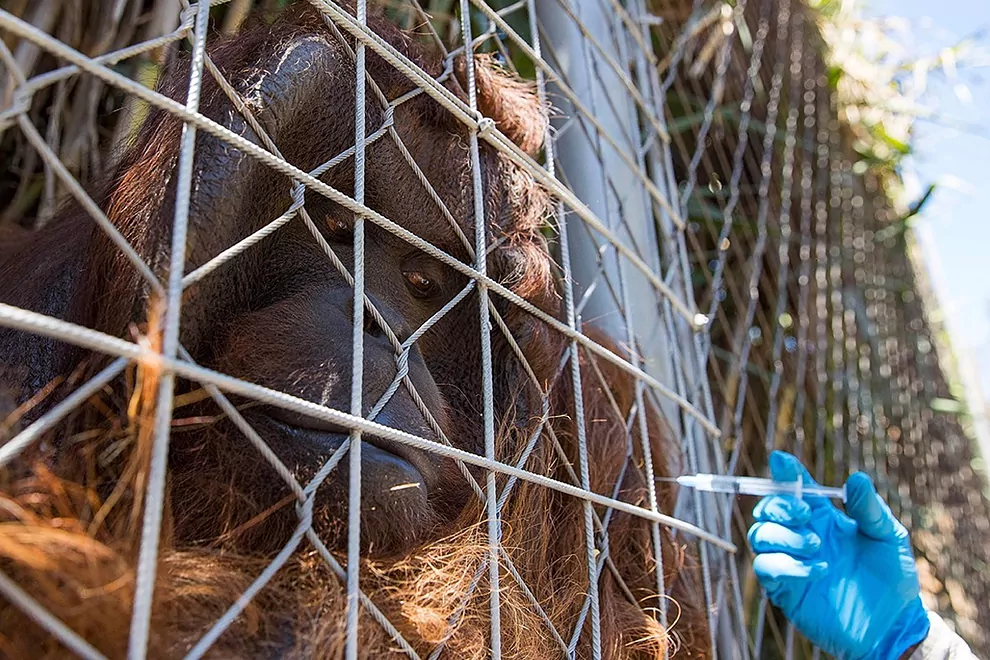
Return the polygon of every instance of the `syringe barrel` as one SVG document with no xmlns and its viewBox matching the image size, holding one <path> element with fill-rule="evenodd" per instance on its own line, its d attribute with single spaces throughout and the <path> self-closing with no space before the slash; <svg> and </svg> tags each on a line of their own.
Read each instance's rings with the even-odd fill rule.
<svg viewBox="0 0 990 660">
<path fill-rule="evenodd" d="M 764 478 L 706 474 L 699 474 L 691 476 L 679 478 L 678 483 L 704 491 L 731 493 L 754 496 L 764 496 L 776 494 L 789 494 L 797 496 L 816 496 L 839 499 L 845 502 L 845 489 L 841 487 L 831 487 L 815 485 L 807 485 L 796 482 L 782 482 Z"/>
<path fill-rule="evenodd" d="M 786 483 L 753 477 L 739 477 L 723 475 L 713 475 L 712 485 L 720 492 L 726 492 L 757 496 L 764 496 L 783 492 L 792 493 L 797 491 L 797 483 Z"/>
</svg>

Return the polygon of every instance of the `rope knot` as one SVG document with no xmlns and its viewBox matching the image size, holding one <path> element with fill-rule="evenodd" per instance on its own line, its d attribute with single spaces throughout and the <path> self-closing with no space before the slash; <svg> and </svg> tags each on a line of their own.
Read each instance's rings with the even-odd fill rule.
<svg viewBox="0 0 990 660">
<path fill-rule="evenodd" d="M 305 188 L 301 182 L 294 181 L 291 190 L 290 195 L 293 200 L 293 202 L 289 210 L 291 211 L 295 211 L 305 205 Z"/>
<path fill-rule="evenodd" d="M 443 72 L 435 79 L 437 83 L 443 83 L 454 71 L 454 58 L 460 49 L 450 53 L 443 59 L 444 68 Z"/>
<path fill-rule="evenodd" d="M 381 128 L 385 128 L 392 127 L 394 124 L 395 104 L 392 104 L 386 107 L 384 115 L 384 120 Z"/>
<path fill-rule="evenodd" d="M 397 372 L 396 378 L 401 379 L 408 375 L 409 367 L 408 363 L 409 357 L 409 348 L 406 348 L 395 357 Z"/>
<path fill-rule="evenodd" d="M 180 23 L 179 28 L 181 32 L 186 33 L 194 29 L 196 16 L 198 12 L 198 3 L 193 3 L 180 12 Z"/>
</svg>

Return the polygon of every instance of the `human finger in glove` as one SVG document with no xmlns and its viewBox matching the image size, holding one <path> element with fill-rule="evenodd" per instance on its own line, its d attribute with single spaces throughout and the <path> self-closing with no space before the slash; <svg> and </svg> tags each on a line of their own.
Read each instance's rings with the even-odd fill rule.
<svg viewBox="0 0 990 660">
<path fill-rule="evenodd" d="M 934 642 L 945 642 L 944 634 L 953 635 L 941 620 L 936 621 L 940 640 L 928 640 L 933 620 L 922 604 L 918 577 L 908 533 L 877 493 L 868 476 L 858 472 L 847 480 L 845 512 L 839 510 L 827 498 L 806 496 L 802 500 L 786 494 L 763 497 L 754 510 L 755 521 L 747 537 L 756 555 L 753 568 L 768 597 L 808 639 L 833 656 L 846 660 L 891 660 L 938 646 Z M 770 458 L 771 475 L 775 481 L 815 484 L 809 473 L 793 455 L 775 451 Z M 922 654 L 920 658 L 961 657 L 947 652 L 941 655 Z M 959 653 L 959 646 L 954 643 L 945 647 Z"/>
</svg>

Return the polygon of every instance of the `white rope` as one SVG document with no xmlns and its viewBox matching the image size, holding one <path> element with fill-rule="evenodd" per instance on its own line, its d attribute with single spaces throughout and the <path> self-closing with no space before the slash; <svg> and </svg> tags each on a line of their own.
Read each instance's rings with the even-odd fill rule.
<svg viewBox="0 0 990 660">
<path fill-rule="evenodd" d="M 164 295 L 165 291 L 161 283 L 148 266 L 72 175 L 26 116 L 21 114 L 18 118 L 19 126 L 30 144 L 34 147 L 45 162 L 68 189 L 76 200 L 142 276 L 156 294 Z"/>
<path fill-rule="evenodd" d="M 296 551 L 306 533 L 310 530 L 312 523 L 312 513 L 315 495 L 311 495 L 302 505 L 297 526 L 289 540 L 282 549 L 270 562 L 261 573 L 238 598 L 235 602 L 185 656 L 187 660 L 197 660 L 205 655 L 209 649 L 247 607 L 253 599 L 288 561 Z"/>
<path fill-rule="evenodd" d="M 136 56 L 158 49 L 185 38 L 194 26 L 195 11 L 183 11 L 180 15 L 180 26 L 171 33 L 125 48 L 92 58 L 92 62 L 103 65 L 113 65 Z M 30 95 L 57 83 L 70 78 L 80 72 L 79 66 L 69 65 L 39 75 L 26 82 L 24 89 Z M 213 2 L 213 7 L 231 0 L 223 0 L 219 2 Z"/>
<path fill-rule="evenodd" d="M 305 188 L 300 184 L 294 184 L 291 194 L 293 202 L 287 211 L 267 225 L 226 249 L 209 261 L 191 272 L 183 278 L 182 283 L 183 288 L 187 288 L 201 280 L 217 269 L 270 236 L 294 218 L 305 203 Z"/>
<path fill-rule="evenodd" d="M 473 4 L 495 24 L 509 36 L 512 40 L 533 62 L 538 72 L 555 85 L 576 110 L 576 120 L 590 125 L 594 128 L 594 132 L 602 137 L 622 160 L 629 166 L 630 170 L 647 189 L 653 201 L 670 216 L 681 230 L 685 226 L 679 212 L 670 201 L 635 164 L 633 158 L 617 142 L 610 132 L 601 124 L 595 113 L 591 111 L 567 82 L 549 63 L 512 28 L 504 18 L 494 11 L 482 0 L 472 0 Z M 561 137 L 559 131 L 555 138 Z M 567 200 L 568 207 L 572 204 Z"/>
<path fill-rule="evenodd" d="M 111 380 L 132 360 L 157 363 L 170 379 L 177 375 L 199 380 L 299 500 L 300 520 L 291 541 L 194 648 L 189 657 L 201 657 L 240 614 L 247 604 L 274 576 L 306 537 L 347 586 L 346 657 L 357 657 L 358 603 L 388 631 L 410 658 L 418 656 L 360 589 L 360 435 L 366 432 L 392 437 L 380 431 L 374 420 L 401 387 L 406 387 L 438 441 L 407 434 L 391 438 L 454 460 L 488 510 L 489 555 L 482 562 L 474 587 L 487 569 L 491 583 L 492 657 L 499 657 L 501 634 L 498 607 L 500 566 L 510 575 L 565 653 L 575 651 L 585 615 L 591 616 L 592 657 L 600 657 L 600 629 L 596 623 L 598 574 L 605 567 L 614 568 L 608 543 L 608 524 L 615 511 L 625 511 L 651 522 L 661 623 L 666 628 L 665 592 L 659 524 L 673 527 L 733 551 L 733 546 L 690 524 L 673 524 L 658 512 L 656 488 L 650 473 L 646 395 L 673 401 L 684 412 L 686 445 L 694 454 L 693 465 L 704 451 L 723 464 L 720 448 L 711 441 L 719 436 L 712 411 L 711 392 L 705 374 L 712 339 L 706 326 L 697 320 L 684 236 L 686 211 L 672 207 L 669 200 L 678 197 L 663 180 L 669 164 L 651 161 L 651 171 L 644 164 L 644 153 L 661 149 L 669 159 L 670 143 L 663 122 L 665 106 L 655 67 L 656 55 L 645 45 L 651 34 L 646 23 L 635 24 L 639 10 L 631 4 L 628 12 L 618 0 L 610 0 L 618 24 L 624 25 L 653 78 L 633 80 L 625 53 L 621 63 L 610 55 L 582 21 L 578 11 L 557 0 L 577 24 L 587 48 L 594 48 L 643 113 L 643 130 L 651 134 L 641 149 L 630 138 L 640 129 L 619 131 L 619 139 L 629 141 L 629 147 L 620 148 L 616 138 L 602 128 L 593 109 L 580 100 L 560 74 L 541 57 L 534 0 L 524 0 L 496 12 L 484 0 L 460 0 L 462 37 L 472 49 L 493 38 L 501 49 L 501 39 L 507 35 L 535 64 L 544 100 L 543 81 L 552 80 L 570 97 L 577 115 L 573 122 L 591 136 L 597 136 L 601 155 L 602 143 L 612 148 L 636 177 L 651 208 L 671 221 L 677 231 L 663 238 L 675 242 L 666 276 L 657 264 L 651 265 L 653 245 L 637 246 L 632 235 L 619 239 L 624 226 L 601 221 L 559 180 L 553 164 L 553 142 L 547 144 L 547 168 L 540 167 L 499 132 L 492 120 L 478 114 L 472 60 L 468 57 L 468 103 L 461 101 L 368 29 L 363 18 L 363 0 L 351 17 L 327 0 L 310 0 L 325 13 L 328 25 L 338 34 L 337 26 L 354 37 L 354 49 L 343 41 L 356 66 L 355 146 L 339 154 L 318 169 L 304 174 L 284 160 L 272 141 L 262 131 L 234 89 L 217 72 L 207 57 L 204 64 L 262 140 L 259 146 L 200 115 L 188 99 L 186 108 L 147 90 L 143 97 L 126 84 L 110 65 L 150 50 L 150 41 L 96 58 L 85 59 L 22 83 L 14 104 L 0 119 L 30 125 L 26 112 L 33 93 L 81 71 L 88 71 L 185 121 L 179 176 L 186 151 L 186 133 L 204 130 L 292 178 L 291 203 L 284 213 L 182 277 L 178 291 L 203 279 L 275 233 L 300 214 L 312 233 L 315 227 L 304 206 L 307 188 L 339 203 L 355 215 L 355 265 L 352 277 L 330 249 L 327 255 L 356 291 L 352 331 L 353 363 L 350 414 L 318 407 L 319 415 L 346 415 L 333 421 L 351 429 L 351 437 L 303 488 L 217 387 L 299 411 L 303 401 L 193 365 L 179 346 L 182 361 L 175 358 L 176 352 L 155 358 L 139 347 L 65 323 L 52 325 L 44 317 L 16 317 L 10 309 L 0 308 L 0 324 L 37 331 L 44 326 L 48 335 L 122 357 L 83 385 L 0 451 L 0 466 L 13 458 Z M 600 286 L 622 303 L 631 358 L 625 358 L 588 339 L 580 331 L 582 307 L 598 282 L 597 276 L 585 298 L 576 302 L 571 291 L 569 317 L 564 322 L 548 316 L 487 276 L 484 256 L 489 252 L 483 200 L 480 141 L 484 141 L 535 177 L 560 201 L 560 218 L 564 218 L 564 207 L 572 208 L 585 230 L 602 240 L 603 255 L 612 250 L 620 266 L 618 286 L 599 268 Z M 543 432 L 563 451 L 547 423 L 548 393 L 543 392 L 521 350 L 497 310 L 489 291 L 522 309 L 567 338 L 576 399 L 582 394 L 577 357 L 580 349 L 593 361 L 598 356 L 636 378 L 635 402 L 627 420 L 627 442 L 637 427 L 647 457 L 645 469 L 649 491 L 642 507 L 620 502 L 614 489 L 611 498 L 590 493 L 583 402 L 575 401 L 575 420 L 578 427 L 578 475 L 564 462 L 574 481 L 569 485 L 524 470 L 530 456 Z M 585 503 L 586 551 L 588 552 L 589 595 L 570 644 L 566 643 L 501 546 L 499 520 L 511 491 L 519 478 L 582 498 Z M 407 374 L 414 343 L 476 288 L 479 294 L 479 311 L 482 327 L 482 396 L 485 404 L 485 457 L 465 453 L 451 446 Z M 393 122 L 396 107 L 406 100 L 386 101 L 364 66 L 368 47 L 402 72 L 417 85 L 408 97 L 426 93 L 469 128 L 474 198 L 475 245 L 473 245 L 401 139 Z M 468 284 L 440 310 L 401 343 L 364 292 L 364 220 L 367 219 L 470 278 Z M 388 134 L 474 263 L 468 264 L 436 248 L 363 204 L 365 147 Z M 495 461 L 490 324 L 493 319 L 542 398 L 543 416 L 512 465 Z M 639 353 L 641 337 L 636 336 L 631 317 L 639 301 L 631 301 L 625 282 L 627 269 L 643 274 L 655 289 L 664 308 L 663 330 L 670 340 L 676 340 L 681 327 L 675 314 L 697 333 L 695 350 L 675 342 L 672 361 L 678 365 L 673 388 L 647 375 Z M 316 490 L 348 451 L 350 460 L 348 554 L 346 569 L 330 553 L 316 536 L 309 521 Z M 396 375 L 367 415 L 361 414 L 364 314 L 380 325 L 395 352 Z M 96 205 L 81 189 L 35 129 L 28 139 L 53 171 L 158 293 L 167 291 Z M 754 89 L 753 82 L 760 72 L 763 44 L 758 34 L 745 89 L 735 167 L 723 233 L 728 234 L 738 199 Z M 355 187 L 353 199 L 319 180 L 320 175 L 354 157 Z M 383 104 L 385 120 L 375 133 L 364 136 L 365 81 Z M 695 172 L 704 148 L 703 139 L 712 125 L 714 103 L 721 98 L 718 89 L 711 96 L 690 168 L 690 181 L 680 202 L 687 201 L 695 182 Z M 720 576 L 718 588 L 713 593 L 706 547 L 701 548 L 706 595 L 712 623 L 721 609 L 725 575 Z M 191 36 L 196 11 L 204 12 L 204 4 L 182 12 L 182 25 L 169 34 L 154 40 L 159 46 Z M 512 28 L 506 18 L 510 12 L 529 9 L 532 46 Z M 471 6 L 489 19 L 488 29 L 472 40 L 470 19 Z M 729 38 L 717 58 L 716 87 L 719 88 L 728 63 Z M 468 470 L 468 464 L 487 470 L 484 491 Z M 725 251 L 720 250 L 716 281 L 722 282 Z M 17 33 L 12 24 L 16 20 L 0 12 L 0 23 Z M 509 476 L 500 493 L 496 491 L 496 474 Z M 604 521 L 595 513 L 591 503 L 607 506 Z M 687 40 L 675 42 L 675 56 L 682 56 Z M 561 229 L 567 279 L 566 229 Z M 729 509 L 725 513 L 724 535 L 730 535 Z M 747 389 L 743 373 L 739 391 L 741 401 Z M 198 31 L 192 49 L 203 48 Z M 776 371 L 772 389 L 780 386 L 780 371 Z M 743 6 L 736 9 L 736 21 L 743 21 Z M 451 57 L 470 49 L 463 46 L 450 53 Z M 443 47 L 438 35 L 430 25 L 430 34 Z M 694 371 L 692 363 L 698 357 L 701 372 Z M 168 293 L 171 300 L 175 287 L 170 278 Z M 736 408 L 734 420 L 741 418 L 742 407 Z M 775 336 L 774 357 L 781 353 Z M 178 305 L 168 307 L 177 319 Z M 176 205 L 178 229 L 181 203 Z M 26 37 L 39 44 L 37 35 Z M 315 409 L 302 412 L 319 416 Z M 716 312 L 719 300 L 711 299 Z M 433 651 L 439 656 L 443 643 Z"/>
<path fill-rule="evenodd" d="M 515 144 L 496 129 L 482 131 L 479 136 L 521 167 L 562 201 L 646 276 L 657 289 L 666 295 L 673 296 L 666 284 L 648 266 L 608 229 L 606 225 L 569 189 L 553 177 Z M 326 0 L 309 0 L 334 19 L 336 23 L 372 48 L 384 59 L 427 93 L 470 129 L 480 129 L 479 123 L 483 118 L 435 80 L 427 75 L 394 47 L 378 35 L 355 23 L 348 14 Z M 696 313 L 674 296 L 670 301 L 689 323 L 694 324 Z"/>
<path fill-rule="evenodd" d="M 101 390 L 112 380 L 121 373 L 128 363 L 127 358 L 118 358 L 83 385 L 79 386 L 74 392 L 48 411 L 29 426 L 5 443 L 0 448 L 0 467 L 4 467 L 35 441 L 51 429 L 78 407 Z"/>
<path fill-rule="evenodd" d="M 518 478 L 583 500 L 678 529 L 730 552 L 736 552 L 735 545 L 692 524 L 663 514 L 654 514 L 648 509 L 602 496 L 562 482 L 430 440 L 319 405 L 291 395 L 247 382 L 212 370 L 169 358 L 128 341 L 41 314 L 0 303 L 0 325 L 57 339 L 84 348 L 137 361 L 148 366 L 174 372 L 179 376 L 199 382 L 213 384 L 222 390 L 345 427 L 359 429 L 363 432 L 405 444 L 418 449 Z"/>
<path fill-rule="evenodd" d="M 710 435 L 719 438 L 720 432 L 716 424 L 706 417 L 682 396 L 617 355 L 549 315 L 494 280 L 463 263 L 373 210 L 356 203 L 353 199 L 217 123 L 187 109 L 170 99 L 154 92 L 108 69 L 94 64 L 86 57 L 0 9 L 0 25 L 25 38 L 29 38 L 54 53 L 76 63 L 82 68 L 116 86 L 170 112 L 185 121 L 228 142 L 233 146 L 258 159 L 356 214 L 360 214 L 411 245 L 480 283 L 484 283 L 489 289 L 614 365 L 646 383 L 660 395 L 673 401 L 691 416 L 695 417 Z M 621 250 L 634 264 L 638 261 L 642 267 L 647 267 L 620 242 Z M 661 280 L 647 268 L 645 273 L 654 285 L 658 282 L 665 287 Z M 696 320 L 695 315 L 680 304 L 681 313 L 689 315 L 692 325 Z M 600 220 L 579 216 L 584 220 L 601 225 Z M 537 179 L 544 179 L 548 176 L 544 172 Z M 679 307 L 672 299 L 671 304 Z M 531 159 L 523 155 L 532 164 Z"/>
<path fill-rule="evenodd" d="M 106 660 L 106 657 L 34 599 L 5 574 L 0 573 L 0 593 L 29 616 L 39 625 L 43 627 L 70 650 L 86 660 Z"/>
<path fill-rule="evenodd" d="M 612 55 L 605 49 L 579 16 L 581 5 L 578 5 L 577 14 L 570 6 L 569 0 L 555 0 L 562 10 L 567 14 L 578 28 L 582 35 L 586 44 L 590 44 L 599 55 L 613 71 L 640 110 L 645 114 L 650 126 L 661 139 L 666 142 L 670 142 L 670 136 L 666 128 L 655 113 L 653 107 L 644 98 L 624 67 L 618 63 Z"/>
<path fill-rule="evenodd" d="M 31 96 L 25 91 L 26 75 L 5 41 L 0 40 L 0 58 L 8 70 L 8 74 L 15 85 L 11 106 L 4 109 L 0 114 L 0 137 L 11 126 L 15 118 L 25 115 L 30 110 Z"/>
<path fill-rule="evenodd" d="M 599 59 L 590 75 L 609 77 L 622 99 L 593 99 L 561 70 L 566 52 L 541 43 L 536 0 L 520 0 L 495 11 L 486 0 L 459 0 L 462 44 L 449 52 L 417 0 L 405 13 L 444 56 L 445 70 L 434 78 L 365 25 L 362 0 L 353 16 L 333 0 L 311 0 L 355 64 L 355 144 L 307 173 L 287 163 L 240 95 L 203 52 L 206 4 L 183 6 L 178 27 L 160 37 L 95 57 L 84 56 L 8 13 L 0 11 L 7 37 L 42 47 L 66 65 L 28 80 L 9 47 L 0 41 L 0 57 L 11 83 L 8 107 L 0 109 L 0 131 L 18 127 L 46 170 L 46 185 L 57 183 L 105 234 L 152 294 L 169 301 L 163 355 L 104 333 L 1 305 L 0 326 L 43 335 L 116 358 L 89 380 L 71 381 L 74 390 L 0 448 L 0 467 L 11 466 L 135 362 L 164 370 L 163 386 L 180 376 L 199 382 L 259 456 L 296 498 L 298 516 L 292 538 L 188 653 L 202 658 L 307 540 L 346 589 L 346 657 L 356 657 L 360 608 L 391 637 L 392 647 L 415 659 L 419 654 L 360 588 L 360 434 L 373 433 L 453 461 L 488 514 L 488 551 L 468 573 L 476 571 L 429 658 L 440 657 L 477 600 L 490 599 L 492 656 L 500 655 L 499 589 L 517 587 L 541 622 L 523 634 L 542 634 L 566 656 L 600 657 L 597 582 L 607 568 L 612 588 L 669 627 L 660 525 L 704 539 L 699 555 L 710 634 L 720 634 L 714 653 L 758 656 L 766 634 L 791 658 L 796 643 L 793 628 L 780 635 L 764 602 L 743 603 L 738 563 L 710 546 L 729 550 L 741 508 L 687 492 L 676 505 L 688 520 L 662 516 L 651 470 L 648 414 L 672 401 L 687 469 L 734 473 L 742 466 L 744 421 L 769 448 L 793 429 L 796 446 L 816 451 L 817 471 L 856 467 L 887 473 L 872 444 L 857 445 L 865 423 L 882 435 L 888 424 L 899 426 L 910 444 L 929 427 L 919 397 L 902 406 L 893 398 L 924 382 L 932 367 L 912 351 L 900 352 L 911 317 L 889 298 L 869 301 L 903 264 L 871 240 L 871 190 L 861 191 L 842 146 L 834 101 L 824 86 L 817 43 L 791 64 L 790 94 L 782 95 L 779 74 L 760 92 L 774 60 L 764 57 L 772 10 L 780 9 L 779 47 L 793 21 L 791 55 L 801 50 L 797 9 L 788 16 L 789 1 L 764 0 L 759 18 L 737 1 L 730 19 L 739 37 L 719 33 L 731 23 L 721 3 L 694 0 L 691 19 L 669 31 L 642 0 L 590 0 L 608 22 L 602 31 L 572 0 L 555 0 L 574 24 L 578 47 Z M 93 75 L 185 123 L 176 176 L 189 172 L 194 134 L 202 130 L 290 179 L 282 215 L 252 221 L 251 233 L 183 274 L 175 231 L 167 286 L 58 158 L 58 117 L 49 123 L 47 141 L 31 120 L 32 102 L 81 72 Z M 346 413 L 202 368 L 177 342 L 178 295 L 272 238 L 298 215 L 341 278 L 354 288 L 352 399 Z M 560 221 L 597 251 L 582 297 L 564 289 L 566 319 L 554 319 L 487 275 L 484 259 L 502 244 L 488 239 L 480 164 L 493 153 L 512 162 L 552 194 Z M 562 634 L 501 543 L 499 523 L 520 479 L 583 500 L 589 587 L 575 625 Z M 454 447 L 408 375 L 417 342 L 477 290 L 481 323 L 485 451 L 480 457 Z M 408 337 L 399 338 L 363 290 L 365 219 L 466 277 L 468 284 Z M 574 112 L 549 133 L 542 167 L 479 113 L 470 55 L 477 49 L 500 52 L 513 72 L 520 56 L 533 64 L 542 102 L 549 81 Z M 475 237 L 451 211 L 400 136 L 397 107 L 424 93 L 469 130 Z M 367 147 L 387 136 L 427 194 L 426 212 L 443 218 L 455 246 L 447 253 L 369 208 L 362 199 Z M 239 135 L 202 115 L 192 102 L 202 76 L 194 69 L 185 106 L 125 78 L 114 65 L 185 39 L 250 128 Z M 311 480 L 302 484 L 223 392 L 331 421 L 352 431 Z M 567 456 L 550 420 L 550 397 L 498 310 L 505 302 L 561 336 L 567 346 L 556 376 L 570 369 L 578 457 Z M 610 158 L 627 166 L 636 197 L 628 207 L 620 194 L 599 216 L 578 199 L 586 192 L 570 186 L 554 142 L 576 128 L 595 144 L 591 158 Z M 494 455 L 492 321 L 499 327 L 499 356 L 518 362 L 534 397 L 525 437 L 503 464 Z M 628 445 L 617 481 L 590 493 L 581 377 L 600 384 L 612 415 L 626 422 L 611 441 Z M 160 484 L 170 411 L 161 389 L 156 417 L 152 488 L 143 532 L 130 657 L 145 654 L 154 575 L 147 572 Z M 658 601 L 633 597 L 613 561 L 625 549 L 609 545 L 609 526 L 619 511 L 649 523 Z M 310 524 L 317 492 L 347 454 L 350 462 L 347 562 L 331 553 Z M 311 190 L 356 216 L 353 275 L 320 234 L 304 203 Z M 365 320 L 378 325 L 392 349 L 396 372 L 368 412 L 361 380 Z M 0 593 L 71 651 L 88 658 L 103 655 L 1 573 Z M 582 314 L 594 294 L 611 298 L 625 323 L 622 355 L 582 335 Z M 406 391 L 427 424 L 422 437 L 377 424 L 378 413 Z M 411 81 L 413 90 L 390 102 L 367 71 L 368 48 Z M 698 173 L 730 171 L 728 199 L 711 189 L 720 210 L 687 213 L 687 202 L 702 198 Z M 634 400 L 621 410 L 597 360 L 603 360 L 635 380 Z M 673 95 L 682 101 L 707 100 L 697 127 L 666 125 Z M 526 470 L 541 441 L 559 465 L 562 482 Z M 319 179 L 353 157 L 356 185 L 351 196 Z M 797 278 L 797 356 L 778 320 L 790 302 L 792 278 Z M 443 85 L 459 56 L 468 55 L 467 102 Z M 606 131 L 597 111 L 634 104 L 634 120 Z M 793 176 L 801 169 L 800 247 L 791 240 Z M 372 134 L 363 135 L 367 88 L 382 108 L 382 122 Z M 722 104 L 738 107 L 728 148 L 717 144 Z M 633 477 L 646 479 L 642 502 L 623 502 L 621 486 Z M 659 381 L 648 349 L 657 337 L 669 343 Z M 756 235 L 739 225 L 753 196 L 760 201 Z M 658 305 L 657 328 L 637 328 L 640 305 Z M 769 123 L 762 145 L 754 144 L 754 102 Z M 696 314 L 697 275 L 706 276 L 706 315 Z M 750 329 L 773 332 L 773 346 L 757 351 Z M 655 223 L 658 241 L 640 239 L 633 230 L 642 222 Z M 712 70 L 682 86 L 678 76 L 694 56 L 693 71 Z M 781 101 L 788 105 L 783 149 L 776 121 Z M 858 287 L 851 294 L 838 285 L 855 264 Z M 630 284 L 643 278 L 655 292 L 644 301 Z M 715 411 L 709 373 L 717 375 L 722 409 Z M 753 393 L 767 388 L 769 407 L 755 411 Z M 652 43 L 657 36 L 670 45 L 668 56 L 658 59 Z M 183 206 L 180 183 L 174 228 L 184 230 Z M 570 286 L 567 234 L 563 232 L 565 286 Z M 636 432 L 646 461 L 641 466 L 632 460 Z M 797 129 L 803 92 L 805 136 L 799 143 Z M 830 255 L 828 246 L 844 242 L 849 251 Z M 791 266 L 791 251 L 801 254 L 800 274 Z M 493 593 L 477 595 L 487 576 Z M 766 383 L 754 378 L 769 363 Z M 872 345 L 861 338 L 865 332 L 880 337 Z M 744 35 L 758 26 L 751 48 Z M 696 229 L 707 219 L 711 236 Z M 755 649 L 749 633 L 756 614 Z M 777 237 L 777 202 L 783 206 Z M 577 366 L 579 353 L 592 369 Z"/>
<path fill-rule="evenodd" d="M 490 610 L 490 657 L 496 660 L 501 659 L 501 628 L 499 556 L 501 547 L 501 521 L 497 507 L 496 472 L 488 470 L 485 489 L 487 513 L 489 598 Z M 493 377 L 488 288 L 484 282 L 479 282 L 478 286 L 482 392 L 485 456 L 490 462 L 495 460 L 495 437 Z M 482 118 L 471 130 L 469 138 L 469 149 L 472 173 L 472 189 L 475 236 L 475 268 L 480 275 L 487 273 L 487 244 L 488 226 L 485 208 L 485 192 L 482 177 L 479 143 L 479 133 L 489 134 L 495 122 Z M 479 117 L 474 58 L 472 52 L 465 57 L 466 83 L 470 109 L 474 115 Z M 472 32 L 469 0 L 460 0 L 461 30 L 465 44 L 470 44 Z"/>
<path fill-rule="evenodd" d="M 246 420 L 243 416 L 215 385 L 208 383 L 202 383 L 207 392 L 217 403 L 228 417 L 275 470 L 281 479 L 296 497 L 300 504 L 304 504 L 309 497 L 305 489 L 299 484 L 294 475 L 275 453 Z M 361 603 L 370 614 L 389 634 L 392 640 L 411 658 L 418 660 L 418 656 L 409 644 L 385 616 L 362 591 L 360 595 Z M 346 580 L 345 572 L 329 552 L 310 525 L 306 532 L 306 537 L 328 563 L 333 571 L 342 581 Z M 180 352 L 185 360 L 192 362 L 190 355 L 180 346 Z M 235 617 L 225 616 L 223 620 L 226 627 L 233 623 Z M 266 575 L 266 581 L 274 577 L 274 573 Z M 219 630 L 219 625 L 213 628 Z M 234 607 L 240 606 L 235 603 Z"/>
<path fill-rule="evenodd" d="M 165 373 L 159 380 L 155 412 L 153 441 L 147 479 L 140 546 L 135 577 L 134 601 L 128 650 L 129 659 L 142 660 L 146 657 L 149 639 L 157 569 L 159 543 L 164 507 L 170 431 L 172 417 L 175 374 Z M 178 351 L 181 306 L 195 153 L 196 128 L 188 123 L 183 126 L 178 164 L 175 217 L 173 224 L 167 297 L 161 352 L 164 358 L 173 359 Z M 195 114 L 199 107 L 209 14 L 209 0 L 199 0 L 186 109 Z"/>
<path fill-rule="evenodd" d="M 362 443 L 361 430 L 353 429 L 350 434 L 347 565 L 346 630 L 345 657 L 349 660 L 358 660 L 358 639 L 360 563 Z M 355 215 L 353 240 L 354 256 L 351 399 L 350 405 L 351 415 L 362 417 L 364 348 L 365 248 L 365 224 L 362 215 Z M 366 91 L 365 44 L 358 42 L 356 46 L 355 111 L 354 201 L 359 204 L 364 205 L 366 162 L 365 140 L 366 126 Z M 365 25 L 367 20 L 367 0 L 358 0 L 356 10 L 358 23 Z"/>
<path fill-rule="evenodd" d="M 727 252 L 725 248 L 733 222 L 733 214 L 740 197 L 744 155 L 749 144 L 749 132 L 756 81 L 762 67 L 764 49 L 775 4 L 770 0 L 762 0 L 757 26 L 757 30 L 745 76 L 744 89 L 739 107 L 740 115 L 737 145 L 733 156 L 730 183 L 730 198 L 723 212 L 723 226 L 717 241 L 718 260 L 711 286 L 712 303 L 708 315 L 710 322 L 708 329 L 695 337 L 694 347 L 699 370 L 703 374 L 707 371 L 711 337 L 710 332 L 720 300 L 719 296 Z M 732 593 L 732 606 L 735 616 L 736 633 L 740 642 L 737 646 L 744 660 L 749 660 L 751 651 L 747 631 L 746 613 L 742 593 L 738 562 L 731 560 L 724 563 L 728 565 L 728 578 L 723 570 L 715 591 L 718 600 L 712 619 L 716 621 L 722 610 L 725 580 L 729 580 Z M 722 512 L 722 534 L 732 537 L 732 516 L 738 506 L 730 502 L 716 500 L 716 505 Z M 703 377 L 699 379 L 704 411 L 713 418 L 714 405 L 709 380 Z M 717 447 L 714 454 L 718 472 L 733 473 L 735 469 L 734 461 L 727 468 L 722 450 Z M 686 246 L 682 235 L 678 238 L 683 272 L 688 273 Z M 737 34 L 741 34 L 741 27 L 747 24 L 740 19 Z M 706 122 L 708 117 L 706 106 Z"/>
<path fill-rule="evenodd" d="M 763 267 L 763 256 L 767 240 L 767 217 L 769 210 L 769 190 L 771 185 L 773 157 L 776 136 L 781 94 L 786 65 L 790 52 L 786 46 L 790 37 L 791 9 L 791 0 L 784 0 L 777 13 L 777 53 L 771 85 L 763 146 L 764 152 L 761 164 L 761 181 L 759 190 L 758 227 L 758 237 L 750 262 L 749 290 L 759 292 L 759 283 Z M 745 337 L 742 355 L 735 366 L 740 375 L 739 400 L 735 421 L 740 423 L 742 404 L 745 398 L 745 386 L 747 378 L 746 361 L 752 342 L 748 332 Z M 754 638 L 754 657 L 762 657 L 763 627 L 767 599 L 764 593 L 760 600 L 758 625 Z M 751 295 L 746 314 L 746 329 L 751 326 L 759 295 Z M 741 449 L 741 442 L 736 446 Z"/>
</svg>

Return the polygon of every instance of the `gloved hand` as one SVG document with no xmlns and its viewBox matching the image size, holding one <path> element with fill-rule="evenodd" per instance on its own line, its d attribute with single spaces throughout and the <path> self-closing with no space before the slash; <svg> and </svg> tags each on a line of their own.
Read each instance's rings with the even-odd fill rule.
<svg viewBox="0 0 990 660">
<path fill-rule="evenodd" d="M 847 501 L 844 514 L 823 497 L 768 496 L 760 501 L 754 511 L 755 522 L 747 535 L 755 554 L 754 569 L 769 598 L 807 638 L 827 652 L 841 659 L 895 660 L 928 636 L 929 620 L 920 598 L 920 586 L 908 534 L 876 491 L 868 476 L 858 472 L 847 480 Z M 771 475 L 776 481 L 815 483 L 800 462 L 790 454 L 775 451 L 770 458 Z"/>
</svg>

